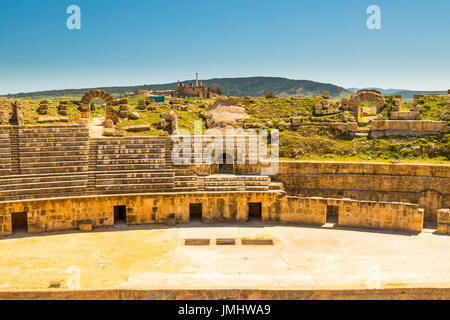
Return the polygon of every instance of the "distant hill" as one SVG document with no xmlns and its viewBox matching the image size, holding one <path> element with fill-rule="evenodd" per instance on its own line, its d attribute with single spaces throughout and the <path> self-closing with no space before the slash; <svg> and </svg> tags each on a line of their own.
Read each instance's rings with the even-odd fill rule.
<svg viewBox="0 0 450 320">
<path fill-rule="evenodd" d="M 266 91 L 270 91 L 279 96 L 285 96 L 298 95 L 311 96 L 319 94 L 324 91 L 328 91 L 332 97 L 349 96 L 351 92 L 341 87 L 330 84 L 323 83 L 306 80 L 294 80 L 276 77 L 250 77 L 246 78 L 220 78 L 203 81 L 207 87 L 218 87 L 222 88 L 224 95 L 237 96 L 262 96 Z M 175 81 L 174 83 L 133 86 L 111 87 L 88 88 L 76 89 L 52 90 L 35 92 L 21 93 L 14 94 L 14 97 L 21 98 L 61 96 L 73 96 L 80 95 L 87 91 L 95 89 L 101 89 L 111 93 L 125 94 L 127 92 L 133 92 L 138 89 L 171 90 L 176 88 L 177 84 Z M 193 80 L 188 80 L 183 83 L 195 82 Z"/>
<path fill-rule="evenodd" d="M 385 89 L 372 87 L 364 88 L 365 89 L 376 89 L 383 93 L 384 94 L 391 94 L 402 95 L 404 100 L 405 99 L 409 99 L 407 100 L 413 99 L 414 94 L 445 94 L 448 92 L 446 91 L 423 91 L 419 90 L 417 91 L 413 90 L 401 89 Z M 361 88 L 349 88 L 346 90 L 348 90 L 352 92 L 358 92 L 356 91 L 363 89 Z"/>
</svg>

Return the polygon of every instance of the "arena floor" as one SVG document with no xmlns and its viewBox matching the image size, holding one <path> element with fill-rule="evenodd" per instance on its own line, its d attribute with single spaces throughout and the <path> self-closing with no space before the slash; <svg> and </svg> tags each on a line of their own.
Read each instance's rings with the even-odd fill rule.
<svg viewBox="0 0 450 320">
<path fill-rule="evenodd" d="M 419 234 L 358 229 L 345 229 L 327 225 L 320 227 L 250 223 L 237 225 L 229 224 L 205 224 L 195 222 L 174 227 L 136 226 L 119 225 L 112 228 L 97 229 L 87 233 L 74 232 L 33 235 L 19 233 L 9 237 L 0 238 L 0 291 L 23 290 L 41 290 L 49 288 L 50 284 L 61 283 L 61 288 L 99 289 L 114 288 L 152 289 L 171 288 L 175 289 L 244 288 L 277 289 L 339 289 L 424 287 L 433 288 L 450 288 L 450 237 L 436 234 L 430 228 Z M 240 242 L 244 239 L 273 239 L 274 245 L 245 245 Z M 211 239 L 210 245 L 198 246 L 186 246 L 184 239 Z M 236 245 L 215 245 L 215 238 L 237 238 Z"/>
</svg>

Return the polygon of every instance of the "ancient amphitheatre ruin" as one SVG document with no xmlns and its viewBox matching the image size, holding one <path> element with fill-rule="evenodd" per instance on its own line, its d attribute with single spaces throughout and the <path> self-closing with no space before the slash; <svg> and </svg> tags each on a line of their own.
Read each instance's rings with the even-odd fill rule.
<svg viewBox="0 0 450 320">
<path fill-rule="evenodd" d="M 448 275 L 450 220 L 450 164 L 367 162 L 262 160 L 259 140 L 237 135 L 226 138 L 236 146 L 240 142 L 245 148 L 234 147 L 199 164 L 175 164 L 172 157 L 175 142 L 169 135 L 151 136 L 129 136 L 115 125 L 131 115 L 126 98 L 116 99 L 103 90 L 86 92 L 79 102 L 78 123 L 25 125 L 21 100 L 0 100 L 3 124 L 0 128 L 1 165 L 0 172 L 0 234 L 6 237 L 0 241 L 14 249 L 14 241 L 47 238 L 41 236 L 54 234 L 55 241 L 86 241 L 74 237 L 88 234 L 93 240 L 83 245 L 95 245 L 97 237 L 107 237 L 113 243 L 112 236 L 128 238 L 123 232 L 135 232 L 145 238 L 144 232 L 165 232 L 152 240 L 167 243 L 167 247 L 147 248 L 153 255 L 161 254 L 148 281 L 143 268 L 103 287 L 94 279 L 98 272 L 86 267 L 87 276 L 93 283 L 83 282 L 82 288 L 106 290 L 88 293 L 77 290 L 78 297 L 112 295 L 116 298 L 125 298 L 129 291 L 110 293 L 105 288 L 123 288 L 146 289 L 132 294 L 156 298 L 166 295 L 199 298 L 209 291 L 215 297 L 264 298 L 265 293 L 255 289 L 266 289 L 282 297 L 331 297 L 335 294 L 351 296 L 357 294 L 373 297 L 373 288 L 382 289 L 385 297 L 448 297 L 450 282 Z M 402 97 L 391 97 L 395 103 L 387 121 L 378 117 L 386 103 L 386 96 L 375 90 L 363 90 L 334 104 L 325 93 L 313 111 L 319 116 L 343 111 L 350 121 L 327 123 L 334 129 L 350 135 L 389 136 L 420 136 L 445 134 L 450 131 L 446 121 L 418 120 L 420 96 L 415 97 L 414 109 L 401 112 Z M 378 257 L 387 261 L 381 264 L 381 283 L 374 287 L 351 280 L 352 264 L 342 264 L 339 273 L 300 278 L 291 269 L 301 268 L 295 257 L 299 254 L 293 246 L 311 255 L 312 266 L 324 269 L 330 266 L 342 250 L 354 251 L 354 268 L 369 268 L 377 262 L 359 265 L 355 261 L 369 251 L 379 248 Z M 20 289 L 46 290 L 52 280 L 50 276 L 32 286 L 32 280 L 15 280 L 7 285 L 0 297 L 33 296 L 33 292 L 23 293 Z M 102 122 L 104 137 L 90 134 L 90 101 L 99 97 L 105 102 L 105 116 Z M 182 258 L 196 257 L 201 260 L 213 256 L 221 266 L 215 271 L 193 260 L 182 267 Z M 198 268 L 215 278 L 199 292 L 193 274 Z M 198 83 L 185 89 L 178 87 L 176 94 L 207 95 L 207 88 Z M 161 115 L 162 123 L 170 122 L 172 133 L 178 130 L 177 111 Z M 251 274 L 248 278 L 236 275 L 232 281 L 226 277 L 237 263 L 242 263 L 243 274 Z M 276 263 L 286 267 L 286 278 L 267 277 L 277 269 Z M 373 115 L 370 131 L 364 130 L 358 124 L 365 115 Z M 431 259 L 419 270 L 414 265 L 421 253 Z M 241 248 L 250 261 L 244 262 L 230 250 Z M 278 169 L 274 174 L 262 175 L 262 169 L 271 166 L 274 161 Z M 61 290 L 38 293 L 51 298 L 68 292 Z M 22 227 L 31 235 L 19 240 L 13 237 Z M 304 124 L 302 119 L 293 117 L 289 126 L 295 128 Z M 428 275 L 435 272 L 428 282 L 416 278 L 421 271 Z M 138 247 L 147 245 L 130 233 L 132 243 Z M 396 262 L 388 262 L 397 252 L 391 244 L 403 253 Z M 172 282 L 168 281 L 162 266 L 172 271 Z M 193 152 L 204 153 L 208 143 L 201 141 L 199 150 Z M 226 290 L 219 290 L 227 280 L 234 284 Z M 66 102 L 60 102 L 59 114 L 64 115 Z M 408 276 L 401 276 L 402 267 L 411 268 Z M 45 116 L 45 103 L 40 102 L 40 114 Z M 266 260 L 273 259 L 275 266 L 263 266 Z M 228 256 L 230 261 L 212 251 L 216 249 Z M 232 107 L 242 120 L 244 111 Z M 222 102 L 216 110 L 226 109 L 229 104 Z M 284 248 L 285 256 L 277 256 L 278 248 Z M 314 257 L 314 249 L 323 254 L 322 258 Z M 216 159 L 228 159 L 228 163 L 216 163 Z M 101 264 L 109 266 L 105 255 Z M 18 244 L 33 250 L 30 244 Z M 394 272 L 390 282 L 384 279 Z M 363 106 L 366 101 L 374 110 Z M 238 156 L 246 161 L 238 163 Z M 180 288 L 194 289 L 181 292 Z M 362 248 L 355 246 L 360 240 Z M 155 288 L 166 291 L 150 291 Z M 10 287 L 19 291 L 8 291 Z"/>
</svg>

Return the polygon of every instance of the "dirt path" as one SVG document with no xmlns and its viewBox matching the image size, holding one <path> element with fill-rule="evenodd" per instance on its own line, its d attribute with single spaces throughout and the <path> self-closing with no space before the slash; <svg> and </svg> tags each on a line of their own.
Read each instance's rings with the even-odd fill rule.
<svg viewBox="0 0 450 320">
<path fill-rule="evenodd" d="M 103 131 L 103 127 L 102 123 L 105 121 L 104 117 L 100 118 L 93 118 L 89 124 L 89 133 L 91 138 L 101 138 L 102 136 Z"/>
</svg>

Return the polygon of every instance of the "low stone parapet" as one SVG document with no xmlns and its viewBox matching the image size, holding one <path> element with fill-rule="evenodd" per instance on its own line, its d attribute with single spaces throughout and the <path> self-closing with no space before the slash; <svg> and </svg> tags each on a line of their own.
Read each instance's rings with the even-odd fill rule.
<svg viewBox="0 0 450 320">
<path fill-rule="evenodd" d="M 418 111 L 398 111 L 396 112 L 391 112 L 390 115 L 390 119 L 393 120 L 417 120 L 420 114 L 420 112 Z"/>
<path fill-rule="evenodd" d="M 372 137 L 391 136 L 411 136 L 434 135 L 441 134 L 449 132 L 449 128 L 446 121 L 442 121 L 420 120 L 373 120 L 370 134 Z"/>
</svg>

